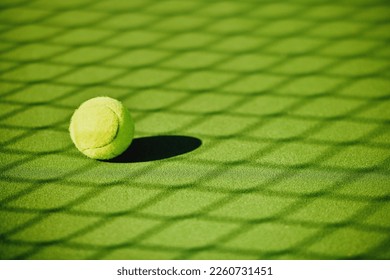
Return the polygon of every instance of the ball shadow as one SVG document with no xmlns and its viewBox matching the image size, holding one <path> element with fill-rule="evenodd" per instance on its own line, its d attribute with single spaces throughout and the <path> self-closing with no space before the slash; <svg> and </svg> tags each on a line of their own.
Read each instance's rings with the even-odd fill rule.
<svg viewBox="0 0 390 280">
<path fill-rule="evenodd" d="M 170 136 L 157 136 L 134 138 L 129 148 L 122 154 L 117 157 L 107 161 L 107 162 L 118 163 L 129 163 L 144 162 L 160 160 L 169 158 L 191 152 L 201 146 L 202 143 L 200 139 L 188 136 L 183 136 L 174 135 Z"/>
</svg>

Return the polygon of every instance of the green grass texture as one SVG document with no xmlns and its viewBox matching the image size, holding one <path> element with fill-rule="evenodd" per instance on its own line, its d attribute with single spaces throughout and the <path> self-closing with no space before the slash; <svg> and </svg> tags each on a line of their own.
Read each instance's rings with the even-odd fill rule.
<svg viewBox="0 0 390 280">
<path fill-rule="evenodd" d="M 0 259 L 390 259 L 390 3 L 386 0 L 343 0 L 339 1 L 277 0 L 208 1 L 204 0 L 113 0 L 107 1 L 85 0 L 54 1 L 50 0 L 0 0 Z M 135 122 L 135 144 L 130 152 L 115 161 L 98 161 L 85 158 L 73 145 L 68 130 L 70 119 L 75 109 L 84 101 L 97 96 L 109 96 L 122 101 L 132 114 Z"/>
</svg>

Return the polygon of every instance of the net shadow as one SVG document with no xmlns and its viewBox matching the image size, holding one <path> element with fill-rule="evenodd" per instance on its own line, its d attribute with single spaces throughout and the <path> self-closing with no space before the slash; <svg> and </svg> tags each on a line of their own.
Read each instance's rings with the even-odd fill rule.
<svg viewBox="0 0 390 280">
<path fill-rule="evenodd" d="M 200 139 L 191 136 L 169 135 L 164 136 L 155 136 L 136 138 L 125 152 L 119 156 L 105 162 L 118 163 L 127 163 L 144 162 L 161 160 L 177 156 L 191 152 L 201 146 L 202 142 Z"/>
</svg>

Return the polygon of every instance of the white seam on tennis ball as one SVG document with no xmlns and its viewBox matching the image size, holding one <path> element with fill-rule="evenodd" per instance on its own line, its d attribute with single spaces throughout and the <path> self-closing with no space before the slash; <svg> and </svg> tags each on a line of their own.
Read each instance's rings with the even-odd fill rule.
<svg viewBox="0 0 390 280">
<path fill-rule="evenodd" d="M 120 127 L 121 124 L 120 119 L 118 115 L 113 109 L 108 106 L 105 105 L 105 107 L 109 109 L 109 110 L 113 112 L 117 119 L 118 127 L 116 131 L 115 135 L 112 140 L 112 141 L 107 144 L 98 147 L 88 148 L 81 150 L 82 152 L 95 149 L 98 149 L 106 147 L 114 142 L 117 137 L 118 133 L 119 133 Z"/>
</svg>

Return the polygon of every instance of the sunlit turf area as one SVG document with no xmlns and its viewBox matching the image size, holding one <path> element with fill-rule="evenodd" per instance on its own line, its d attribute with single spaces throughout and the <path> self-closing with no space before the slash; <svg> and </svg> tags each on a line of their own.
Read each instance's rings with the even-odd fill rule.
<svg viewBox="0 0 390 280">
<path fill-rule="evenodd" d="M 315 1 L 303 0 L 230 0 L 218 1 L 196 0 L 113 0 L 107 1 L 85 0 L 54 1 L 50 0 L 0 0 L 0 259 L 390 259 L 390 2 L 386 0 Z M 135 140 L 124 155 L 109 161 L 92 160 L 81 154 L 72 143 L 67 129 L 74 110 L 84 101 L 97 96 L 108 96 L 121 100 L 130 111 L 135 121 Z"/>
</svg>

